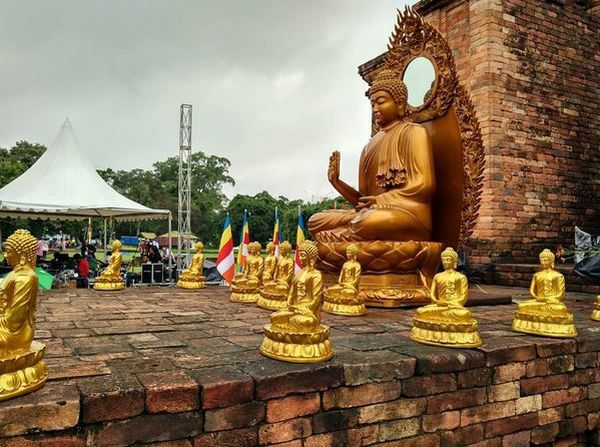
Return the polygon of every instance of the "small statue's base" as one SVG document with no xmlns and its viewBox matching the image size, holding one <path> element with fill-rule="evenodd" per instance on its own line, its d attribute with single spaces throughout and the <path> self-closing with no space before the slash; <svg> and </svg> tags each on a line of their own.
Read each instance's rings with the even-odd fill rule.
<svg viewBox="0 0 600 447">
<path fill-rule="evenodd" d="M 600 303 L 598 300 L 595 304 L 595 307 L 592 313 L 591 318 L 591 319 L 596 321 L 600 321 Z"/>
<path fill-rule="evenodd" d="M 355 299 L 347 298 L 331 297 L 326 290 L 323 297 L 322 311 L 331 314 L 343 316 L 361 316 L 367 313 L 366 307 L 364 301 L 359 294 Z"/>
<path fill-rule="evenodd" d="M 572 338 L 577 336 L 577 331 L 573 322 L 573 315 L 569 313 L 563 316 L 550 316 L 535 314 L 524 311 L 516 311 L 512 326 L 512 330 L 533 335 L 560 338 Z"/>
<path fill-rule="evenodd" d="M 264 326 L 264 338 L 260 347 L 260 352 L 267 357 L 282 361 L 294 363 L 316 363 L 325 361 L 331 358 L 334 354 L 332 346 L 329 340 L 330 328 L 324 325 L 320 325 L 315 332 L 309 333 L 293 332 L 274 327 L 270 324 Z"/>
<path fill-rule="evenodd" d="M 281 310 L 287 307 L 287 295 L 277 295 L 268 293 L 263 290 L 260 295 L 257 301 L 257 305 L 262 308 L 270 310 Z"/>
<path fill-rule="evenodd" d="M 177 287 L 187 289 L 200 289 L 205 288 L 205 284 L 204 277 L 200 279 L 192 280 L 188 279 L 180 278 L 177 283 Z"/>
<path fill-rule="evenodd" d="M 481 346 L 482 342 L 481 338 L 477 330 L 478 325 L 476 320 L 461 322 L 434 322 L 413 318 L 413 325 L 409 338 L 418 343 L 455 348 L 469 348 Z"/>
<path fill-rule="evenodd" d="M 16 355 L 11 358 L 0 359 L 0 402 L 32 392 L 42 387 L 45 382 L 48 375 L 47 368 L 44 360 L 45 346 L 39 342 L 33 341 L 30 348 L 27 352 Z"/>
<path fill-rule="evenodd" d="M 256 303 L 261 295 L 256 291 L 253 292 L 232 292 L 230 298 L 230 302 L 247 303 Z"/>
<path fill-rule="evenodd" d="M 368 307 L 396 308 L 406 306 L 410 306 L 421 305 L 430 303 L 430 294 L 427 287 L 420 285 L 416 274 L 386 274 L 384 275 L 363 275 L 361 279 L 361 284 L 360 297 Z"/>
<path fill-rule="evenodd" d="M 95 280 L 93 289 L 97 290 L 108 291 L 112 291 L 121 290 L 125 288 L 125 283 L 121 280 L 108 280 L 100 277 Z"/>
</svg>

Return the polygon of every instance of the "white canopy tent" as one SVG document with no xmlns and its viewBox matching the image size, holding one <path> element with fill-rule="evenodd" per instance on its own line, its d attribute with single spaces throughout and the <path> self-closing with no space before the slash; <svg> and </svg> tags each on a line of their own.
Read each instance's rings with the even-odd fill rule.
<svg viewBox="0 0 600 447">
<path fill-rule="evenodd" d="M 63 220 L 78 220 L 93 217 L 104 217 L 106 230 L 106 218 L 111 217 L 121 220 L 169 219 L 168 230 L 171 231 L 171 214 L 170 210 L 151 209 L 125 197 L 116 191 L 101 178 L 85 155 L 80 150 L 69 119 L 67 118 L 54 142 L 38 160 L 25 172 L 0 190 L 0 217 L 45 218 Z M 168 271 L 171 273 L 171 264 Z"/>
</svg>

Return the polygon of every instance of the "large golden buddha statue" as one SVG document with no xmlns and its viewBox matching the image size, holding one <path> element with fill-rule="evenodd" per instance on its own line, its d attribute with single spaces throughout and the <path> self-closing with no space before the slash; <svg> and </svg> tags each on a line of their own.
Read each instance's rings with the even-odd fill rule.
<svg viewBox="0 0 600 447">
<path fill-rule="evenodd" d="M 366 307 L 364 303 L 364 299 L 359 293 L 359 287 L 361 275 L 361 265 L 356 261 L 359 247 L 355 244 L 350 244 L 347 249 L 347 254 L 348 260 L 342 267 L 339 278 L 338 283 L 329 287 L 325 290 L 322 310 L 327 313 L 345 316 L 359 316 L 366 314 Z"/>
<path fill-rule="evenodd" d="M 261 250 L 261 246 L 259 242 L 255 241 L 250 243 L 248 246 L 249 257 L 248 255 L 244 269 L 241 273 L 235 275 L 230 288 L 231 292 L 230 301 L 246 303 L 254 303 L 258 301 L 263 269 L 263 259 L 260 255 Z"/>
<path fill-rule="evenodd" d="M 377 68 L 364 77 L 370 85 L 368 95 L 371 103 L 373 122 L 373 136 L 361 153 L 358 170 L 358 189 L 340 179 L 340 153 L 335 150 L 329 158 L 328 178 L 334 189 L 354 207 L 349 210 L 330 210 L 315 214 L 309 219 L 308 228 L 317 242 L 319 253 L 319 268 L 325 272 L 327 282 L 333 282 L 346 260 L 347 247 L 353 243 L 358 245 L 358 262 L 362 267 L 361 292 L 368 305 L 386 307 L 429 302 L 429 292 L 444 246 L 463 248 L 474 227 L 481 189 L 484 154 L 479 127 L 467 94 L 459 85 L 451 50 L 439 32 L 420 17 L 411 7 L 399 16 L 386 56 L 377 59 Z M 432 76 L 431 87 L 417 104 L 409 103 L 410 91 L 402 80 L 417 60 L 427 62 L 431 67 Z"/>
<path fill-rule="evenodd" d="M 431 286 L 431 297 L 432 303 L 417 309 L 410 335 L 411 340 L 422 343 L 450 347 L 475 347 L 481 345 L 481 339 L 477 331 L 477 322 L 472 316 L 471 312 L 464 307 L 468 297 L 468 281 L 465 275 L 456 271 L 458 255 L 452 248 L 448 247 L 442 252 L 441 257 L 444 271 L 435 275 Z"/>
<path fill-rule="evenodd" d="M 189 267 L 181 272 L 177 284 L 178 287 L 189 289 L 196 289 L 205 288 L 205 278 L 203 275 L 204 253 L 203 252 L 204 246 L 202 242 L 197 242 L 195 245 L 195 253 L 192 258 Z"/>
<path fill-rule="evenodd" d="M 47 378 L 47 370 L 44 360 L 45 345 L 33 340 L 35 331 L 35 316 L 38 287 L 38 279 L 35 271 L 36 253 L 38 241 L 26 230 L 20 229 L 7 238 L 5 258 L 13 270 L 0 281 L 0 401 L 5 400 L 31 392 L 41 387 Z"/>
<path fill-rule="evenodd" d="M 267 255 L 264 260 L 264 264 L 262 276 L 262 282 L 263 284 L 268 281 L 272 280 L 275 273 L 276 268 L 278 259 L 275 255 L 275 245 L 273 242 L 269 242 L 266 247 Z"/>
<path fill-rule="evenodd" d="M 533 276 L 530 288 L 530 294 L 534 299 L 519 303 L 512 326 L 514 331 L 537 335 L 564 338 L 576 337 L 577 333 L 572 314 L 564 303 L 565 291 L 565 280 L 562 274 L 554 270 L 555 255 L 549 249 L 544 249 L 539 256 L 542 269 Z"/>
<path fill-rule="evenodd" d="M 279 247 L 280 257 L 276 264 L 276 269 L 272 280 L 263 282 L 263 286 L 260 292 L 260 296 L 257 302 L 258 306 L 266 309 L 277 310 L 285 308 L 290 285 L 294 271 L 294 262 L 290 255 L 292 247 L 288 241 L 284 241 Z"/>
<path fill-rule="evenodd" d="M 122 253 L 121 252 L 122 244 L 118 239 L 112 242 L 112 253 L 109 259 L 109 264 L 100 274 L 95 280 L 93 289 L 107 291 L 125 289 L 125 284 L 121 276 Z"/>
<path fill-rule="evenodd" d="M 315 244 L 311 241 L 305 241 L 300 248 L 300 259 L 304 268 L 294 276 L 288 296 L 286 308 L 272 314 L 270 318 L 271 322 L 263 328 L 265 336 L 260 348 L 261 354 L 279 360 L 296 363 L 313 363 L 327 360 L 333 356 L 333 350 L 329 340 L 330 328 L 321 324 L 321 311 L 323 287 L 323 279 L 321 274 L 315 267 L 318 250 Z"/>
</svg>

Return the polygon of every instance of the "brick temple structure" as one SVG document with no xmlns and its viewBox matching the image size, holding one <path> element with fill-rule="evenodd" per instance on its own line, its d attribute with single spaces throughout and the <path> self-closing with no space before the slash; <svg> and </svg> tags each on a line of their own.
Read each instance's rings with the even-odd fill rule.
<svg viewBox="0 0 600 447">
<path fill-rule="evenodd" d="M 440 31 L 453 49 L 459 80 L 470 92 L 482 130 L 486 160 L 481 208 L 469 253 L 470 263 L 480 266 L 492 263 L 533 263 L 542 248 L 568 247 L 574 243 L 574 225 L 594 234 L 600 233 L 600 186 L 597 182 L 600 174 L 600 2 L 560 0 L 422 0 L 414 8 Z M 369 83 L 383 63 L 382 55 L 358 67 L 360 75 Z"/>
</svg>

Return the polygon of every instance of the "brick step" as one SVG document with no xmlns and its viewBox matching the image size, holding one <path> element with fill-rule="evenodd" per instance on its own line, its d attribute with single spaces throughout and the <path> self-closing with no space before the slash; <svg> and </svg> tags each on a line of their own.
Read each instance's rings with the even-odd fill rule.
<svg viewBox="0 0 600 447">
<path fill-rule="evenodd" d="M 493 282 L 498 285 L 524 287 L 529 288 L 533 274 L 539 270 L 539 265 L 535 264 L 524 264 L 508 263 L 506 264 L 499 264 L 495 265 Z M 600 285 L 593 285 L 573 272 L 574 264 L 557 264 L 554 268 L 565 276 L 566 287 L 568 291 L 590 293 L 600 294 Z"/>
</svg>

